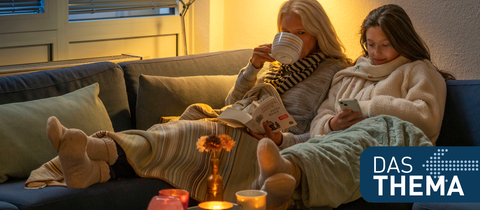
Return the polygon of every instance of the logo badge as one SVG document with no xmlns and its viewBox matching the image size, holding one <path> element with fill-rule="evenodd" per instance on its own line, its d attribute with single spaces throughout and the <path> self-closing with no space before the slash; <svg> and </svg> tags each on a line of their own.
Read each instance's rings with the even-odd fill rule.
<svg viewBox="0 0 480 210">
<path fill-rule="evenodd" d="M 364 150 L 360 159 L 360 189 L 363 198 L 370 202 L 387 203 L 416 202 L 477 202 L 480 195 L 480 173 L 479 169 L 480 155 L 480 147 L 371 147 Z"/>
</svg>

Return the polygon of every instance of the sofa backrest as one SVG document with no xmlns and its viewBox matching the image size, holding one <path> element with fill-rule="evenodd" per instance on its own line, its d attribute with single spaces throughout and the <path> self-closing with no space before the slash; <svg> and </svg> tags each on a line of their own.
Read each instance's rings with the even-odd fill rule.
<svg viewBox="0 0 480 210">
<path fill-rule="evenodd" d="M 135 113 L 139 78 L 141 74 L 156 76 L 181 77 L 203 75 L 234 75 L 238 74 L 239 70 L 247 65 L 252 53 L 252 49 L 243 49 L 241 50 L 237 50 L 217 52 L 166 58 L 151 59 L 139 61 L 133 61 L 118 63 L 124 71 L 127 92 L 131 113 L 133 125 L 135 125 Z"/>
<path fill-rule="evenodd" d="M 117 64 L 109 62 L 101 62 L 99 63 L 89 64 L 59 69 L 36 72 L 31 73 L 0 77 L 0 105 L 10 103 L 28 101 L 62 95 L 98 82 L 100 90 L 99 97 L 102 101 L 107 111 L 115 131 L 127 130 L 132 128 L 130 113 L 126 93 L 123 71 Z"/>
<path fill-rule="evenodd" d="M 447 80 L 447 95 L 445 112 L 441 129 L 440 135 L 436 143 L 439 146 L 480 146 L 480 80 Z"/>
</svg>

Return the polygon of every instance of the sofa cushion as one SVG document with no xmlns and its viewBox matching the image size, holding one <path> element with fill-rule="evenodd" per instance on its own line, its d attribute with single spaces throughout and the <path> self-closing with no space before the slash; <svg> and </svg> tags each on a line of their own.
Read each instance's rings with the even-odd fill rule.
<svg viewBox="0 0 480 210">
<path fill-rule="evenodd" d="M 126 87 L 133 123 L 135 126 L 135 110 L 137 98 L 139 76 L 143 74 L 147 75 L 177 77 L 203 75 L 229 75 L 238 74 L 241 68 L 245 67 L 248 63 L 248 61 L 252 54 L 252 49 L 242 49 L 240 50 L 222 51 L 209 53 L 195 54 L 184 56 L 164 58 L 151 59 L 139 61 L 131 61 L 118 63 L 124 71 Z"/>
<path fill-rule="evenodd" d="M 0 77 L 0 104 L 12 103 L 39 99 L 62 95 L 97 82 L 100 86 L 100 90 L 99 97 L 103 102 L 112 122 L 115 131 L 120 131 L 133 128 L 131 121 L 127 97 L 123 71 L 117 64 L 109 62 L 96 63 L 77 66 L 53 70 L 42 71 L 24 74 L 2 77 Z"/>
<path fill-rule="evenodd" d="M 98 97 L 99 89 L 99 85 L 96 83 L 67 94 L 60 96 L 24 102 L 12 103 L 0 105 L 0 149 L 0 183 L 5 181 L 9 178 L 25 178 L 29 176 L 30 172 L 57 155 L 55 151 L 51 148 L 47 135 L 46 129 L 47 119 L 51 116 L 55 116 L 61 121 L 64 126 L 71 128 L 77 128 L 85 131 L 88 135 L 100 130 L 114 131 L 106 110 L 102 102 Z"/>
<path fill-rule="evenodd" d="M 166 182 L 158 179 L 144 178 L 131 178 L 107 182 L 106 183 L 96 184 L 84 189 L 71 189 L 64 187 L 48 187 L 40 189 L 24 189 L 24 180 L 9 181 L 0 185 L 0 201 L 8 202 L 23 210 L 49 210 L 53 209 L 84 210 L 82 209 L 95 210 L 113 209 L 146 210 L 152 196 L 158 195 L 159 190 L 164 189 L 175 188 Z M 198 202 L 190 198 L 189 203 L 190 206 L 197 205 Z"/>
<path fill-rule="evenodd" d="M 139 81 L 138 98 L 136 110 L 137 110 L 136 121 L 138 129 L 145 130 L 160 122 L 160 118 L 166 116 L 176 116 L 181 115 L 188 106 L 194 103 L 204 103 L 209 105 L 213 108 L 222 108 L 225 104 L 225 99 L 229 91 L 235 82 L 237 75 L 221 76 L 200 76 L 178 77 L 150 76 L 146 75 L 141 75 Z"/>
<path fill-rule="evenodd" d="M 15 205 L 5 202 L 0 201 L 0 209 L 3 210 L 18 210 L 18 209 Z"/>
<path fill-rule="evenodd" d="M 480 146 L 480 119 L 480 112 L 477 110 L 480 103 L 480 80 L 447 80 L 447 94 L 445 111 L 440 134 L 436 144 L 438 146 Z"/>
</svg>

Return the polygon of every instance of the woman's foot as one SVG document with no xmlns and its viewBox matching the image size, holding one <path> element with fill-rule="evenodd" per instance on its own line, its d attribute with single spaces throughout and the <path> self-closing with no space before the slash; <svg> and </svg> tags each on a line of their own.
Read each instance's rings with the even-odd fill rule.
<svg viewBox="0 0 480 210">
<path fill-rule="evenodd" d="M 61 141 L 62 138 L 67 129 L 63 126 L 55 116 L 52 116 L 48 118 L 47 123 L 47 135 L 50 141 L 52 147 L 58 154 Z"/>
<path fill-rule="evenodd" d="M 87 140 L 87 136 L 83 131 L 76 129 L 67 129 L 61 125 L 57 118 L 53 117 L 49 117 L 47 124 L 47 131 L 52 147 L 58 152 L 63 174 L 68 188 L 85 188 L 93 184 L 107 181 L 110 177 L 108 164 L 104 161 L 91 161 L 86 152 Z"/>
<path fill-rule="evenodd" d="M 113 165 L 116 161 L 118 157 L 118 155 L 115 143 L 112 139 L 107 136 L 107 131 L 100 131 L 88 137 L 86 150 L 88 157 L 92 160 L 101 160 L 106 161 L 109 165 Z M 52 115 L 47 121 L 47 133 L 52 147 L 58 153 L 62 137 L 68 129 L 62 125 L 56 117 Z"/>
<path fill-rule="evenodd" d="M 283 173 L 278 173 L 266 179 L 261 189 L 262 190 L 267 192 L 267 210 L 280 210 L 287 209 L 293 201 L 292 196 L 295 189 L 295 185 L 296 181 L 293 176 Z"/>
<path fill-rule="evenodd" d="M 109 165 L 113 165 L 116 161 L 118 158 L 117 147 L 115 141 L 108 136 L 108 131 L 100 131 L 88 137 L 87 146 L 87 153 L 88 157 L 92 160 L 101 160 L 106 161 Z"/>
<path fill-rule="evenodd" d="M 294 164 L 288 160 L 282 157 L 278 148 L 274 142 L 268 138 L 264 138 L 259 141 L 257 148 L 257 155 L 260 168 L 259 185 L 262 186 L 264 185 L 266 179 L 278 173 L 285 173 L 290 175 L 294 177 L 298 183 L 300 176 L 298 167 Z"/>
</svg>

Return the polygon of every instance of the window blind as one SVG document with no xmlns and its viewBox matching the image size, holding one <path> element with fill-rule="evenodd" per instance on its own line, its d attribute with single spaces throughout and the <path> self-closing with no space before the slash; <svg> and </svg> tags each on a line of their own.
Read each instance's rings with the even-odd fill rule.
<svg viewBox="0 0 480 210">
<path fill-rule="evenodd" d="M 42 0 L 0 0 L 0 15 L 16 14 L 25 13 L 42 13 L 44 12 L 44 8 Z"/>
<path fill-rule="evenodd" d="M 162 8 L 173 7 L 177 6 L 176 0 L 101 0 L 81 1 L 69 0 L 69 14 L 79 14 L 98 13 L 102 12 L 125 11 Z"/>
</svg>

